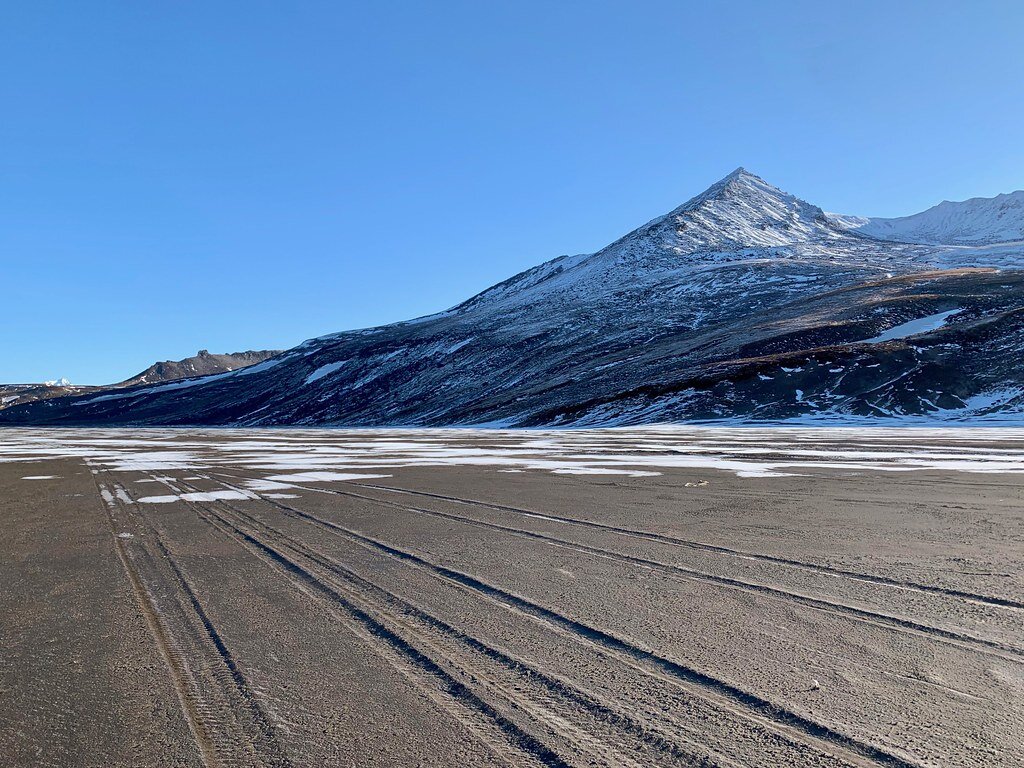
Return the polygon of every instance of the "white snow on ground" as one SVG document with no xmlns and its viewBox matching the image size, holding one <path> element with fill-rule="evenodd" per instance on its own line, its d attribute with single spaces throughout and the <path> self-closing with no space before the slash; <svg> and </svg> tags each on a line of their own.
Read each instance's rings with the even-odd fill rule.
<svg viewBox="0 0 1024 768">
<path fill-rule="evenodd" d="M 631 470 L 625 470 L 603 467 L 576 467 L 570 468 L 558 468 L 551 471 L 555 474 L 596 474 L 600 475 L 621 474 L 636 477 L 653 476 L 657 476 L 663 473 L 655 472 Z"/>
<path fill-rule="evenodd" d="M 173 495 L 164 495 L 143 497 L 138 499 L 138 503 L 169 503 L 179 500 L 200 502 L 222 500 L 242 500 L 259 498 L 254 494 L 239 490 L 216 490 L 205 492 L 195 492 Z"/>
<path fill-rule="evenodd" d="M 275 367 L 282 362 L 292 359 L 297 356 L 294 352 L 290 354 L 269 359 L 257 364 L 242 369 L 226 372 L 230 376 L 248 376 L 257 373 L 261 373 Z"/>
<path fill-rule="evenodd" d="M 570 478 L 576 475 L 619 475 L 641 479 L 668 470 L 719 470 L 750 478 L 821 472 L 866 472 L 940 469 L 984 473 L 1024 473 L 1024 429 L 1008 427 L 856 427 L 809 423 L 803 426 L 675 426 L 582 430 L 391 429 L 387 430 L 290 429 L 286 430 L 0 430 L 0 462 L 39 461 L 55 458 L 83 458 L 95 472 L 158 472 L 164 479 L 173 473 L 193 477 L 195 468 L 233 471 L 239 488 L 223 484 L 221 490 L 207 490 L 196 496 L 175 493 L 172 497 L 150 496 L 139 501 L 202 500 L 258 498 L 258 493 L 284 491 L 304 482 L 363 481 L 390 477 L 406 468 L 474 467 L 483 472 L 550 472 Z M 1000 392 L 970 399 L 967 406 L 977 409 L 1017 393 Z"/>
<path fill-rule="evenodd" d="M 1022 396 L 1022 391 L 1018 389 L 1004 388 L 985 393 L 979 394 L 964 400 L 964 410 L 969 411 L 983 411 L 990 408 L 997 407 Z"/>
<path fill-rule="evenodd" d="M 198 459 L 193 453 L 181 451 L 154 451 L 152 452 L 131 452 L 126 454 L 111 456 L 107 464 L 112 469 L 120 471 L 146 471 L 179 469 L 197 466 Z"/>
<path fill-rule="evenodd" d="M 307 385 L 324 377 L 342 368 L 348 361 L 346 360 L 324 365 L 318 368 L 306 377 L 304 384 Z"/>
<path fill-rule="evenodd" d="M 129 398 L 145 394 L 190 388 L 237 374 L 237 370 L 195 379 L 190 379 L 152 386 L 123 393 L 102 395 L 77 401 L 72 404 L 78 406 L 99 402 Z"/>
<path fill-rule="evenodd" d="M 321 472 L 304 472 L 269 476 L 267 480 L 279 482 L 316 482 L 360 480 L 388 478 L 391 474 L 356 474 L 319 471 Z"/>
<path fill-rule="evenodd" d="M 250 479 L 244 481 L 244 485 L 249 489 L 253 491 L 264 491 L 283 490 L 293 488 L 293 485 L 264 479 Z"/>
<path fill-rule="evenodd" d="M 57 476 L 49 475 L 38 475 L 34 476 L 25 476 L 20 479 L 27 480 L 44 480 L 57 479 Z"/>
<path fill-rule="evenodd" d="M 859 343 L 877 343 L 900 339 L 933 331 L 938 329 L 945 325 L 948 319 L 962 311 L 961 308 L 938 313 L 904 323 L 889 329 L 878 336 Z"/>
</svg>

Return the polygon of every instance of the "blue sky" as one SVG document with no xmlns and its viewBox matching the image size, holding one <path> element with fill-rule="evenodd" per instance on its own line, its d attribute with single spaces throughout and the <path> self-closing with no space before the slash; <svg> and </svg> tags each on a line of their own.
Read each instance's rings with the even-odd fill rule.
<svg viewBox="0 0 1024 768">
<path fill-rule="evenodd" d="M 590 252 L 682 202 L 739 165 L 826 209 L 864 215 L 903 215 L 949 200 L 1024 188 L 1024 5 L 1018 2 L 750 3 L 620 2 L 204 2 L 0 2 L 0 381 L 34 381 L 66 375 L 77 383 L 104 383 L 127 377 L 154 361 L 210 351 L 287 347 L 315 335 L 404 319 L 440 310 L 528 266 L 565 253 Z"/>
</svg>

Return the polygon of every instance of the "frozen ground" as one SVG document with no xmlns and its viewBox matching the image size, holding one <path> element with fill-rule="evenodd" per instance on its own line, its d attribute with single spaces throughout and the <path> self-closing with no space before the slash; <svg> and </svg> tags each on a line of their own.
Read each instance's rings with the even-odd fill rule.
<svg viewBox="0 0 1024 768">
<path fill-rule="evenodd" d="M 427 765 L 1016 766 L 1024 763 L 1024 429 L 662 427 L 576 431 L 384 430 L 0 430 L 0 581 L 0 752 L 11 766 L 345 765 Z"/>
</svg>

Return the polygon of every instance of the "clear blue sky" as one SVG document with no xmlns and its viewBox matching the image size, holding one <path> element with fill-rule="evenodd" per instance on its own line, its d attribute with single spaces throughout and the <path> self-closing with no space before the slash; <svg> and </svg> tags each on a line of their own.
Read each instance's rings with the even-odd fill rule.
<svg viewBox="0 0 1024 768">
<path fill-rule="evenodd" d="M 66 375 L 78 384 L 121 380 L 159 359 L 180 358 L 203 348 L 219 351 L 290 346 L 311 336 L 409 318 L 445 308 L 515 272 L 563 253 L 589 252 L 682 202 L 739 165 L 826 209 L 865 215 L 902 215 L 948 200 L 1024 188 L 1024 4 L 1017 2 L 475 2 L 14 2 L 0 1 L 0 381 L 34 381 Z"/>
</svg>

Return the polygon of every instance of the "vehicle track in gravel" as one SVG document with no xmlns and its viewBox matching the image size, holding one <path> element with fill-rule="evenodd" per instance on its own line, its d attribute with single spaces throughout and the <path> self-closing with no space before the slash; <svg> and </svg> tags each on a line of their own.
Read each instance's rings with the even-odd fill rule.
<svg viewBox="0 0 1024 768">
<path fill-rule="evenodd" d="M 711 573 L 697 569 L 637 556 L 508 525 L 504 525 L 439 510 L 410 506 L 356 492 L 292 484 L 297 488 L 308 491 L 350 497 L 407 512 L 450 520 L 455 522 L 505 533 L 604 558 L 615 560 L 662 573 L 675 580 L 693 580 L 713 584 L 719 587 L 766 595 L 892 631 L 907 632 L 974 652 L 988 654 L 1007 661 L 1024 663 L 1024 649 L 1007 643 L 919 622 L 910 617 L 885 613 L 800 593 L 768 584 Z M 550 515 L 522 512 L 526 516 L 550 520 Z M 971 695 L 955 689 L 949 689 L 967 696 Z M 352 483 L 366 489 L 364 484 Z"/>
<path fill-rule="evenodd" d="M 284 544 L 272 541 L 247 526 L 244 513 L 235 510 L 223 500 L 205 504 L 182 500 L 184 505 L 195 512 L 198 518 L 225 536 L 243 545 L 249 553 L 271 566 L 302 593 L 327 606 L 334 618 L 381 656 L 428 697 L 438 704 L 510 765 L 533 765 L 551 768 L 568 768 L 569 762 L 521 725 L 519 713 L 508 716 L 472 689 L 468 677 L 462 679 L 396 629 L 393 617 L 369 609 L 343 578 L 325 573 L 325 566 L 299 542 L 290 539 Z M 199 490 L 179 480 L 173 482 L 153 477 L 172 491 Z M 622 765 L 633 766 L 632 762 L 624 761 Z"/>
<path fill-rule="evenodd" d="M 1015 766 L 1021 762 L 1024 601 L 1019 594 L 1022 486 L 1017 476 L 967 476 L 972 469 L 905 473 L 808 469 L 806 475 L 750 480 L 725 472 L 673 468 L 641 478 L 560 475 L 561 457 L 516 475 L 495 474 L 520 461 L 520 434 L 500 442 L 513 464 L 492 465 L 488 440 L 369 432 L 137 432 L 12 433 L 1 462 L 10 589 L 4 597 L 5 718 L 18 729 L 9 740 L 17 765 L 131 765 L 138 762 L 179 766 L 472 765 L 476 768 L 688 765 L 808 768 L 903 766 Z M 565 467 L 591 457 L 566 453 Z"/>
<path fill-rule="evenodd" d="M 116 550 L 128 577 L 159 652 L 166 664 L 174 687 L 204 763 L 211 768 L 288 768 L 292 765 L 269 718 L 256 697 L 245 675 L 205 610 L 202 603 L 156 529 L 134 510 L 127 492 L 112 477 L 103 482 L 95 472 L 93 479 L 106 507 Z"/>
<path fill-rule="evenodd" d="M 573 550 L 611 559 L 664 573 L 676 580 L 696 580 L 724 587 L 763 594 L 800 604 L 810 608 L 869 623 L 875 626 L 894 631 L 906 631 L 972 651 L 994 655 L 1002 659 L 1024 663 L 1024 649 L 1009 644 L 925 624 L 906 617 L 883 613 L 806 595 L 766 584 L 710 573 L 687 567 L 623 553 L 528 530 L 440 511 L 409 506 L 353 492 L 333 489 L 319 489 L 309 486 L 295 486 L 304 490 L 325 492 L 359 499 L 391 507 L 403 511 L 441 518 L 473 526 L 495 530 Z"/>
<path fill-rule="evenodd" d="M 783 735 L 823 753 L 840 753 L 846 762 L 855 765 L 882 765 L 906 768 L 920 765 L 911 759 L 893 753 L 799 714 L 729 682 L 672 659 L 660 655 L 616 634 L 563 615 L 554 609 L 534 602 L 463 572 L 437 564 L 423 557 L 272 499 L 260 496 L 263 501 L 278 509 L 333 533 L 421 569 L 442 580 L 471 590 L 509 609 L 515 614 L 535 621 L 590 648 L 604 651 L 621 662 L 654 675 L 667 684 L 677 686 L 728 709 L 733 716 L 755 720 L 772 732 Z M 239 511 L 233 506 L 221 500 L 220 505 Z"/>
<path fill-rule="evenodd" d="M 384 623 L 390 623 L 414 638 L 410 642 L 424 647 L 437 664 L 455 670 L 460 679 L 470 681 L 501 708 L 522 711 L 540 729 L 559 732 L 559 739 L 567 739 L 576 757 L 585 759 L 587 765 L 640 766 L 653 764 L 649 757 L 638 763 L 631 755 L 640 745 L 672 764 L 703 766 L 739 765 L 721 756 L 710 756 L 702 745 L 670 735 L 603 700 L 576 687 L 563 678 L 547 674 L 531 664 L 457 628 L 437 616 L 358 574 L 346 565 L 225 502 L 220 502 L 221 513 L 206 508 L 198 514 L 211 516 L 248 543 L 301 566 L 322 582 L 339 592 Z M 582 718 L 586 721 L 580 727 L 571 722 Z"/>
<path fill-rule="evenodd" d="M 901 589 L 942 595 L 985 605 L 1024 610 L 1024 601 L 981 594 L 871 574 L 767 554 L 735 549 L 693 540 L 572 517 L 461 497 L 376 484 L 355 482 L 361 487 L 392 493 L 427 497 L 457 504 L 475 506 L 512 514 L 525 515 L 567 525 L 577 525 L 610 532 L 614 534 L 642 539 L 679 547 L 714 553 L 729 557 L 761 561 Z"/>
</svg>

